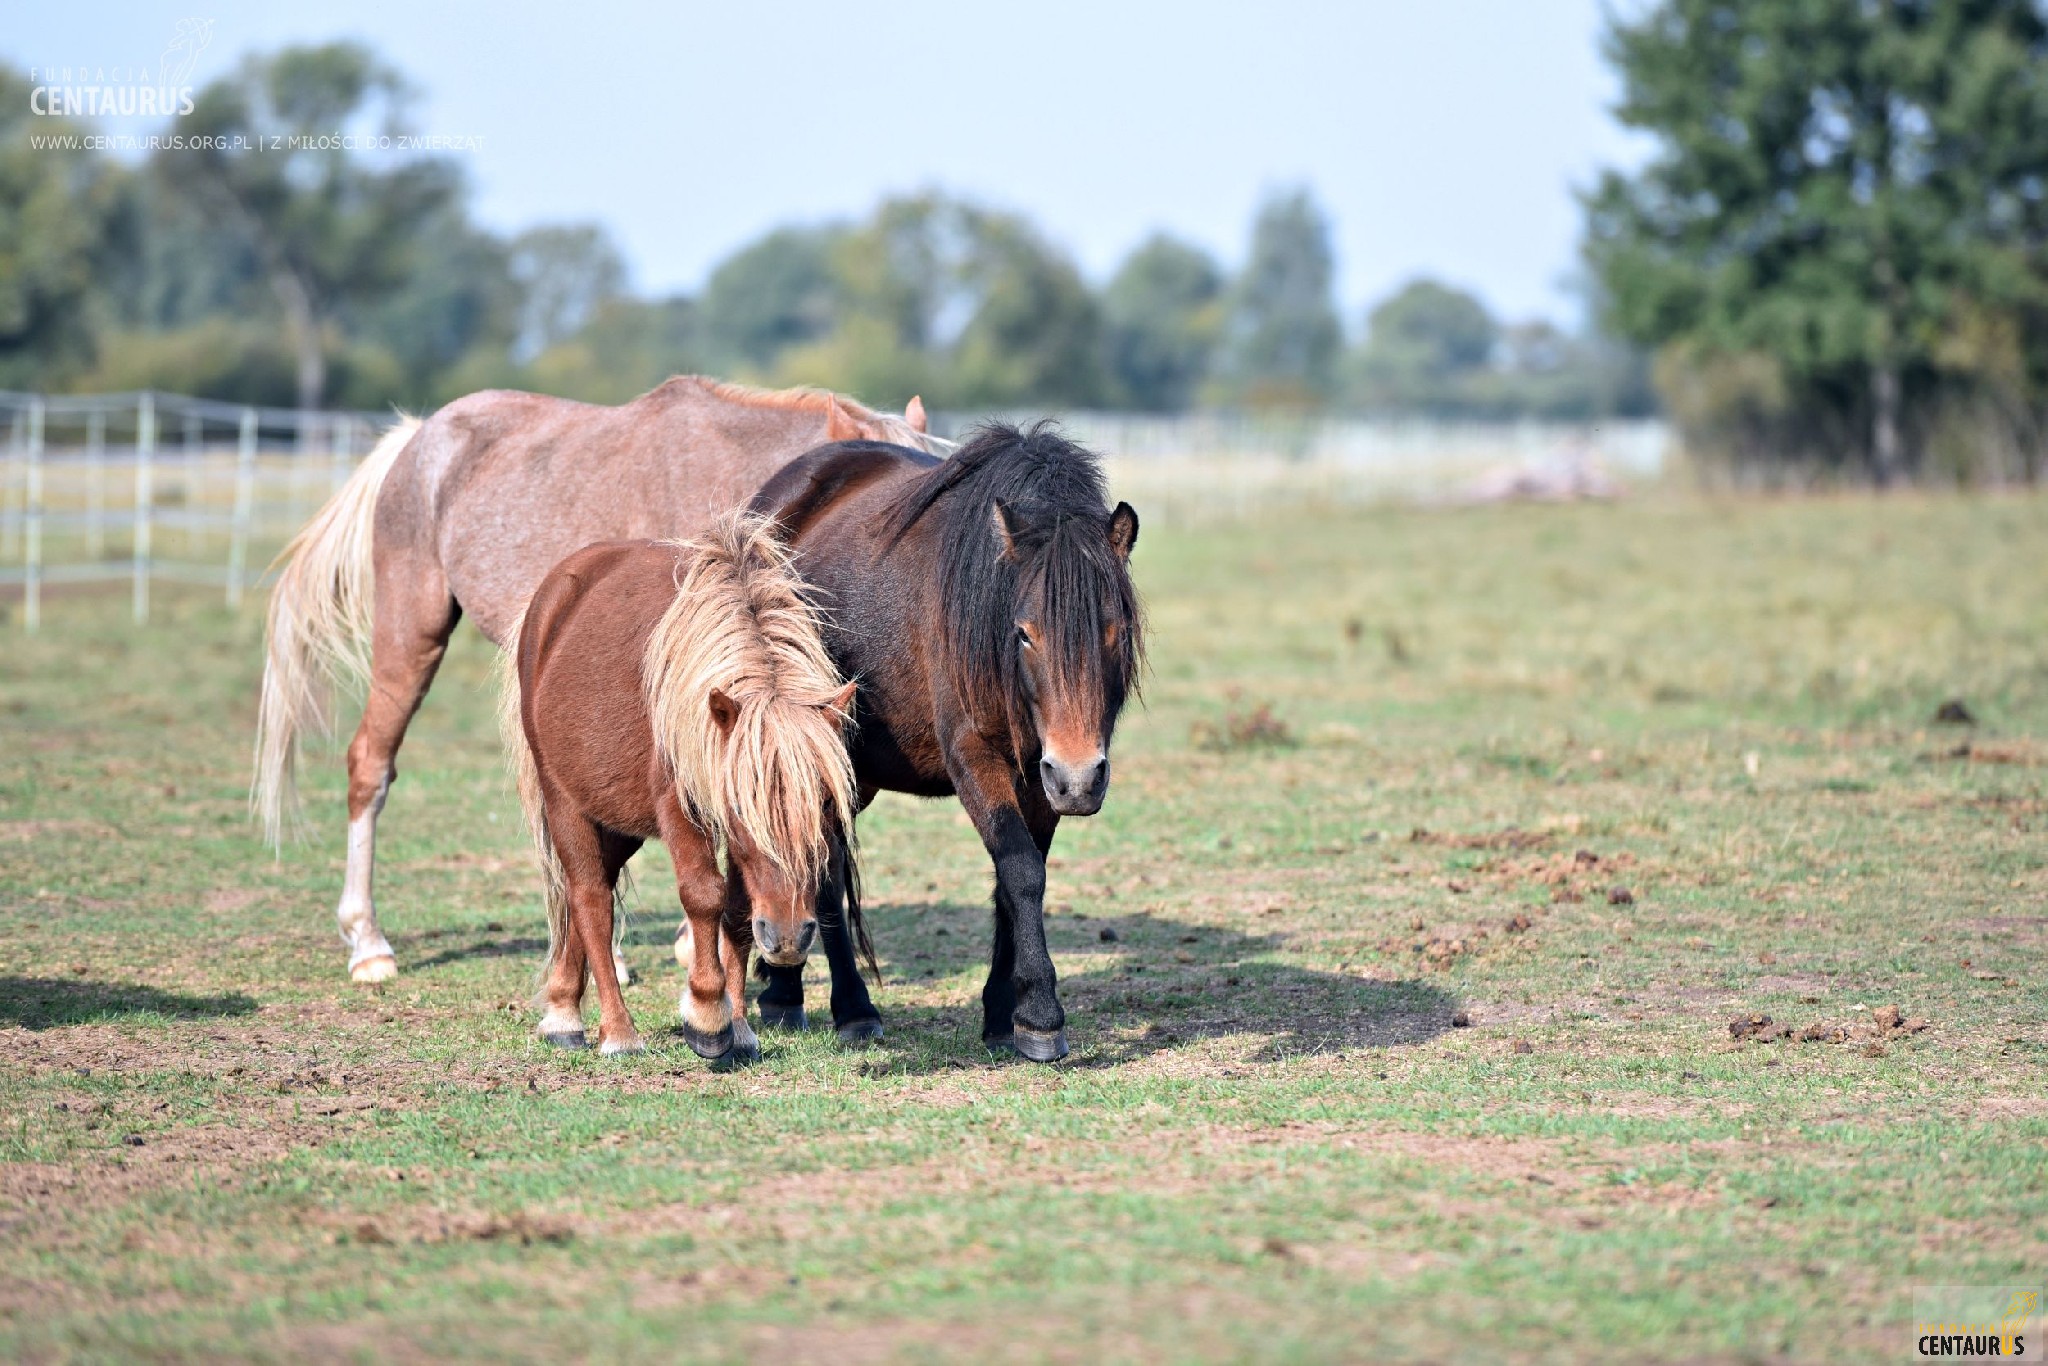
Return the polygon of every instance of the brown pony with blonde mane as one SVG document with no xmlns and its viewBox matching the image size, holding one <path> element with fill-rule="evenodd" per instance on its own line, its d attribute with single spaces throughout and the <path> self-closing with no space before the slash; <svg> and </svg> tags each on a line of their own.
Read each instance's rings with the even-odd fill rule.
<svg viewBox="0 0 2048 1366">
<path fill-rule="evenodd" d="M 817 932 L 816 894 L 850 828 L 857 794 L 844 736 L 855 688 L 837 675 L 823 641 L 819 617 L 767 520 L 736 513 L 722 517 L 697 541 L 605 542 L 576 551 L 547 574 L 514 632 L 502 716 L 518 785 L 544 869 L 550 932 L 543 1038 L 568 1048 L 585 1045 L 581 1007 L 586 971 L 595 981 L 600 1006 L 599 1047 L 606 1054 L 642 1050 L 613 965 L 614 903 L 620 871 L 645 839 L 661 838 L 671 856 L 690 933 L 682 951 L 689 978 L 680 1003 L 685 1038 L 702 1057 L 758 1057 L 758 1043 L 745 1018 L 744 974 L 752 945 L 772 964 L 799 968 Z"/>
<path fill-rule="evenodd" d="M 396 974 L 397 956 L 377 921 L 373 899 L 375 832 L 405 734 L 435 675 L 452 631 L 466 613 L 492 642 L 503 646 L 544 573 L 572 551 L 597 541 L 695 536 L 720 513 L 740 506 L 786 461 L 824 442 L 865 438 L 937 449 L 916 399 L 901 416 L 874 412 L 848 398 L 820 390 L 765 391 L 689 375 L 671 380 L 629 403 L 609 408 L 512 391 L 486 391 L 453 402 L 423 422 L 408 419 L 389 432 L 339 493 L 289 545 L 270 604 L 252 800 L 274 840 L 293 822 L 299 736 L 328 726 L 330 682 L 344 678 L 366 684 L 367 703 L 347 753 L 347 872 L 336 912 L 352 978 L 367 984 Z"/>
</svg>

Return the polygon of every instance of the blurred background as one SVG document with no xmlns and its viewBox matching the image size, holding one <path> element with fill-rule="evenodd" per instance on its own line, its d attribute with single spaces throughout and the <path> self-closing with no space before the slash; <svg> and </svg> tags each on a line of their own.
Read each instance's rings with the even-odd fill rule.
<svg viewBox="0 0 2048 1366">
<path fill-rule="evenodd" d="M 680 371 L 838 389 L 891 408 L 916 394 L 953 420 L 998 410 L 1079 413 L 1132 449 L 1264 444 L 1285 458 L 1368 458 L 1395 430 L 1461 431 L 1483 451 L 1606 463 L 1743 483 L 2029 481 L 2038 476 L 2048 400 L 2048 269 L 2042 258 L 2048 113 L 2042 13 L 2030 3 L 1469 2 L 1456 4 L 1046 6 L 1028 27 L 956 5 L 780 6 L 769 24 L 737 7 L 600 5 L 584 12 L 366 3 L 301 12 L 218 2 L 204 18 L 147 3 L 35 7 L 0 35 L 0 389 L 47 395 L 155 392 L 279 410 L 418 410 L 494 385 L 617 403 Z M 1538 433 L 1486 444 L 1473 425 Z"/>
</svg>

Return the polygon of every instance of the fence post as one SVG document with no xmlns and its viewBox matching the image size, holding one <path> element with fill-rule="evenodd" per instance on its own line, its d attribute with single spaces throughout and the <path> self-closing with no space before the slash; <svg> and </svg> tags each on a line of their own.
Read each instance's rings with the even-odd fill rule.
<svg viewBox="0 0 2048 1366">
<path fill-rule="evenodd" d="M 24 437 L 25 413 L 17 408 L 11 413 L 5 466 L 0 468 L 0 557 L 12 557 L 16 552 L 19 533 L 15 467 L 19 461 Z"/>
<path fill-rule="evenodd" d="M 352 466 L 352 451 L 353 419 L 346 416 L 338 416 L 332 425 L 329 477 L 329 498 L 339 492 L 348 479 Z"/>
<path fill-rule="evenodd" d="M 153 505 L 152 463 L 156 436 L 153 392 L 144 391 L 138 401 L 138 418 L 134 504 L 133 557 L 133 617 L 136 624 L 146 623 L 148 617 Z"/>
<path fill-rule="evenodd" d="M 239 608 L 242 598 L 248 539 L 252 514 L 256 451 L 258 434 L 256 409 L 247 406 L 241 416 L 227 589 L 227 604 L 230 609 Z"/>
<path fill-rule="evenodd" d="M 39 628 L 42 561 L 43 475 L 42 461 L 45 411 L 43 398 L 39 395 L 31 398 L 28 414 L 28 442 L 26 454 L 26 502 L 24 604 L 24 626 L 31 634 Z"/>
<path fill-rule="evenodd" d="M 185 554 L 195 560 L 203 558 L 203 419 L 189 410 L 184 416 L 182 458 L 184 493 Z"/>
<path fill-rule="evenodd" d="M 103 463 L 105 432 L 105 413 L 96 409 L 89 414 L 86 458 L 87 480 L 87 544 L 89 556 L 96 561 L 104 554 L 104 514 Z"/>
</svg>

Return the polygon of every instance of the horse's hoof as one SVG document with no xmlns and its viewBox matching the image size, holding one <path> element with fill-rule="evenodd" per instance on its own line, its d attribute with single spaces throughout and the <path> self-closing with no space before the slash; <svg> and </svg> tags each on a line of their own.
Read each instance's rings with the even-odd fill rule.
<svg viewBox="0 0 2048 1366">
<path fill-rule="evenodd" d="M 845 1048 L 864 1049 L 884 1039 L 883 1025 L 879 1018 L 868 1017 L 850 1021 L 835 1027 L 838 1040 Z"/>
<path fill-rule="evenodd" d="M 722 1059 L 734 1051 L 734 1032 L 730 1024 L 714 1033 L 699 1030 L 685 1022 L 680 1029 L 687 1043 L 698 1056 L 715 1061 Z"/>
<path fill-rule="evenodd" d="M 398 969 L 394 957 L 387 955 L 378 955 L 363 960 L 351 966 L 350 973 L 352 981 L 358 984 L 379 984 L 397 976 Z"/>
<path fill-rule="evenodd" d="M 761 1060 L 761 1051 L 757 1040 L 737 1039 L 727 1054 L 711 1059 L 714 1070 L 729 1070 L 754 1065 Z"/>
<path fill-rule="evenodd" d="M 615 1056 L 645 1053 L 646 1047 L 645 1042 L 636 1035 L 623 1039 L 606 1039 L 600 1045 L 599 1051 L 601 1056 Z"/>
<path fill-rule="evenodd" d="M 763 1027 L 801 1032 L 808 1029 L 807 1015 L 803 1006 L 788 1006 L 759 1001 L 757 1007 Z"/>
<path fill-rule="evenodd" d="M 550 1045 L 565 1050 L 581 1050 L 587 1048 L 587 1036 L 583 1030 L 554 1033 L 542 1033 L 540 1037 Z"/>
<path fill-rule="evenodd" d="M 1034 1062 L 1051 1063 L 1067 1056 L 1069 1049 L 1064 1030 L 1043 1032 L 1017 1026 L 1012 1037 L 1012 1045 L 1020 1056 Z"/>
</svg>

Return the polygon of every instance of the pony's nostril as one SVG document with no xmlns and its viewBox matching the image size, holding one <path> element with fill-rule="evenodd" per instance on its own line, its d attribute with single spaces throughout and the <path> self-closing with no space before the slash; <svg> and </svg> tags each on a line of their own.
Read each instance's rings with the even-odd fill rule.
<svg viewBox="0 0 2048 1366">
<path fill-rule="evenodd" d="M 774 954 L 777 950 L 780 938 L 771 922 L 763 917 L 755 917 L 753 923 L 754 936 L 758 949 L 765 954 Z"/>
<path fill-rule="evenodd" d="M 1061 773 L 1058 765 L 1050 758 L 1042 758 L 1039 767 L 1042 782 L 1049 792 L 1061 790 L 1063 786 Z"/>
<path fill-rule="evenodd" d="M 802 925 L 797 937 L 796 950 L 799 954 L 807 953 L 811 947 L 817 935 L 818 925 L 815 920 L 807 920 Z"/>
</svg>

